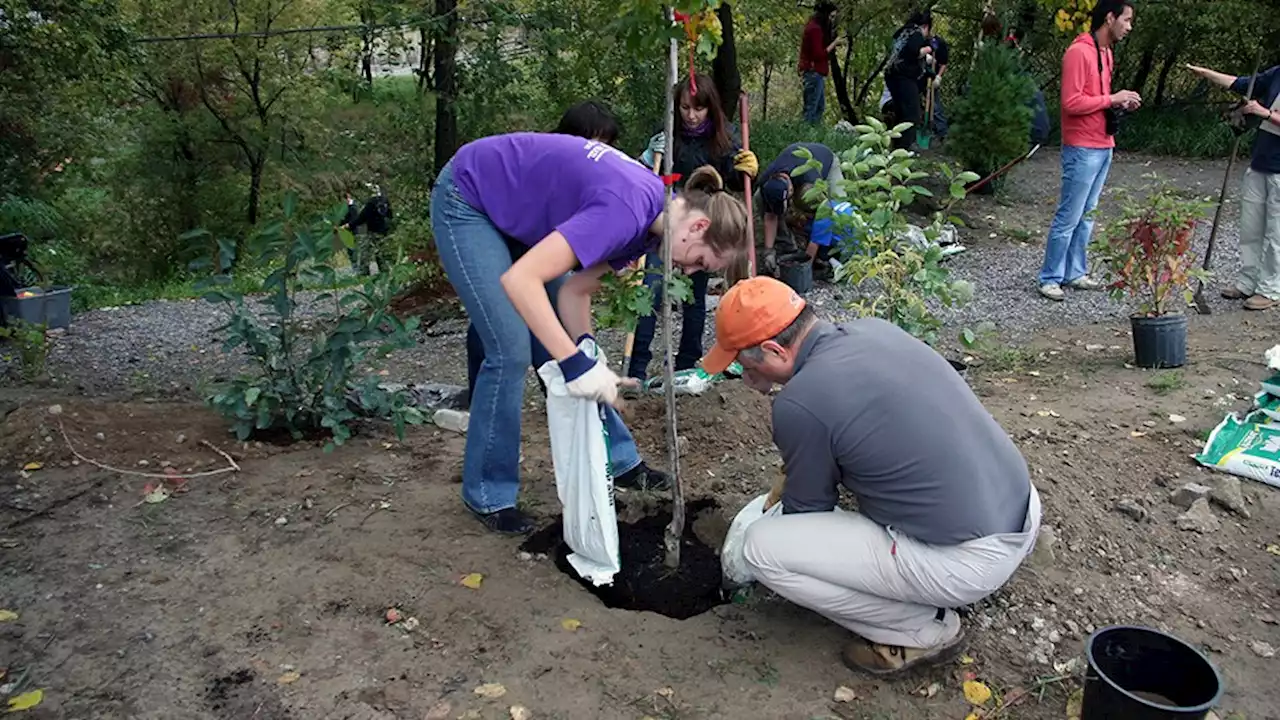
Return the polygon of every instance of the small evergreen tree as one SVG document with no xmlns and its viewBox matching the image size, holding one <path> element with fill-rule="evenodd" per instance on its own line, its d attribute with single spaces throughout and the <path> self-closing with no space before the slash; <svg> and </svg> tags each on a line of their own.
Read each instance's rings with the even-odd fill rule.
<svg viewBox="0 0 1280 720">
<path fill-rule="evenodd" d="M 988 42 L 980 49 L 973 71 L 969 74 L 967 91 L 952 107 L 952 124 L 947 142 L 948 151 L 967 169 L 985 176 L 1028 150 L 1033 111 L 1030 106 L 1035 90 L 1034 81 L 1024 71 L 1014 49 L 1000 43 Z"/>
</svg>

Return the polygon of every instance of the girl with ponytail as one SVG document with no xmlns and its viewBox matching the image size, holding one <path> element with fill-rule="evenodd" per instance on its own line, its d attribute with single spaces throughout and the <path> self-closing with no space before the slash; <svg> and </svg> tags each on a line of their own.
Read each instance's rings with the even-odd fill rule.
<svg viewBox="0 0 1280 720">
<path fill-rule="evenodd" d="M 526 373 L 536 348 L 558 362 L 571 395 L 615 405 L 620 379 L 601 359 L 589 358 L 577 348 L 581 339 L 591 335 L 591 298 L 605 274 L 623 269 L 644 254 L 661 252 L 664 221 L 664 182 L 642 164 L 604 143 L 563 134 L 515 133 L 483 138 L 464 145 L 440 173 L 432 193 L 431 217 L 434 240 L 443 266 L 483 343 L 485 356 L 476 379 L 464 456 L 462 497 L 465 505 L 491 530 L 522 534 L 533 529 L 533 521 L 518 508 L 521 410 Z M 695 169 L 670 208 L 673 261 L 686 272 L 722 270 L 747 250 L 746 211 L 742 203 L 723 191 L 724 181 L 713 167 Z M 530 248 L 513 263 L 507 238 Z"/>
</svg>

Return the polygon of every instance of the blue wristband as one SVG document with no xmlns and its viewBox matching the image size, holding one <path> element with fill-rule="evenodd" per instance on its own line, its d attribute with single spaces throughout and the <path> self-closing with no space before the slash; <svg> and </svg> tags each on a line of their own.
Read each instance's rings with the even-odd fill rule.
<svg viewBox="0 0 1280 720">
<path fill-rule="evenodd" d="M 588 333 L 584 333 L 576 339 L 576 344 L 580 346 L 584 339 L 589 339 L 598 346 L 598 343 L 592 334 Z"/>
<path fill-rule="evenodd" d="M 582 351 L 578 351 L 573 355 L 563 360 L 558 363 L 566 383 L 574 381 L 593 368 L 596 364 L 595 360 L 586 356 Z"/>
</svg>

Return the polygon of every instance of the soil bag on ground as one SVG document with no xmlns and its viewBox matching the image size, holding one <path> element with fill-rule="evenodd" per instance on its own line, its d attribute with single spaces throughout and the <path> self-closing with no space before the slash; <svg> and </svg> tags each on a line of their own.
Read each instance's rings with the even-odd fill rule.
<svg viewBox="0 0 1280 720">
<path fill-rule="evenodd" d="M 746 532 L 749 526 L 760 519 L 782 514 L 782 502 L 777 502 L 766 510 L 765 506 L 769 497 L 768 493 L 759 496 L 746 505 L 735 517 L 725 538 L 721 551 L 721 563 L 723 575 L 723 587 L 730 591 L 753 583 L 756 579 L 745 559 L 744 549 Z"/>
<path fill-rule="evenodd" d="M 1241 419 L 1234 414 L 1228 415 L 1210 435 L 1202 452 L 1194 456 L 1195 460 L 1204 466 L 1274 486 L 1280 487 L 1280 425 L 1268 424 L 1268 418 L 1264 412 L 1256 411 Z"/>
<path fill-rule="evenodd" d="M 597 402 L 570 396 L 558 364 L 553 360 L 540 367 L 538 373 L 546 385 L 548 425 L 558 496 L 563 508 L 564 541 L 571 550 L 567 560 L 580 576 L 597 586 L 610 584 L 620 568 L 617 520 L 613 497 L 613 479 L 609 471 L 608 445 L 602 407 Z M 579 343 L 579 349 L 590 358 L 601 358 L 600 352 L 594 341 L 588 338 Z"/>
</svg>

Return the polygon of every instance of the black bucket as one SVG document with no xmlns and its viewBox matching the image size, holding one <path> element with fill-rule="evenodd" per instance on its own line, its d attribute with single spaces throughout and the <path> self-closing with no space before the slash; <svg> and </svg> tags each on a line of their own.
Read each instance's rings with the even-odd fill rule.
<svg viewBox="0 0 1280 720">
<path fill-rule="evenodd" d="M 1203 718 L 1219 701 L 1223 692 L 1221 677 L 1204 655 L 1180 640 L 1150 628 L 1126 626 L 1113 626 L 1100 629 L 1088 638 L 1086 647 L 1087 671 L 1084 688 L 1081 720 L 1195 720 Z"/>
<path fill-rule="evenodd" d="M 798 294 L 803 295 L 813 288 L 813 268 L 811 262 L 802 262 L 798 263 L 779 263 L 779 279 L 789 286 Z"/>
<path fill-rule="evenodd" d="M 1142 368 L 1181 368 L 1186 362 L 1187 328 L 1187 317 L 1183 315 L 1166 315 L 1158 317 L 1132 317 L 1131 322 L 1135 354 L 1135 364 Z"/>
</svg>

